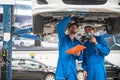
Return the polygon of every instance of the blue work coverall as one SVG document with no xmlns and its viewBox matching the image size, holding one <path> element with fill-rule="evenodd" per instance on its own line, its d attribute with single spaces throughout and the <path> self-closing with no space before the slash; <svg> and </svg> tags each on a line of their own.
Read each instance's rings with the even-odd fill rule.
<svg viewBox="0 0 120 80">
<path fill-rule="evenodd" d="M 79 44 L 81 44 L 79 40 L 78 42 L 78 40 L 74 38 L 74 40 L 72 41 L 69 36 L 65 34 L 65 31 L 67 26 L 71 19 L 70 15 L 69 17 L 67 17 L 60 21 L 57 27 L 58 36 L 59 40 L 59 55 L 57 67 L 56 69 L 55 80 L 77 80 L 77 77 L 76 72 L 77 74 L 76 67 L 76 59 L 80 59 L 79 60 L 82 58 L 82 54 L 79 56 L 67 54 L 66 51 L 71 48 Z"/>
<path fill-rule="evenodd" d="M 100 36 L 95 36 L 97 41 L 97 44 L 96 45 L 94 44 L 89 40 L 86 41 L 84 45 L 86 46 L 86 49 L 84 50 L 83 57 L 83 63 L 82 64 L 83 70 L 87 71 L 87 76 L 88 74 L 87 80 L 106 80 L 106 69 L 104 65 L 104 57 L 108 55 L 110 51 L 109 47 L 105 40 Z"/>
</svg>

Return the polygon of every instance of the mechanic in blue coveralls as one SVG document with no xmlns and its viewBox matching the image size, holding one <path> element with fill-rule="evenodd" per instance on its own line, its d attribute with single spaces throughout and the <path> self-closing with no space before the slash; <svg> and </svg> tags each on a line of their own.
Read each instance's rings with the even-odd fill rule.
<svg viewBox="0 0 120 80">
<path fill-rule="evenodd" d="M 84 28 L 86 35 L 87 33 L 88 39 L 84 44 L 86 47 L 86 48 L 83 53 L 83 61 L 82 65 L 84 72 L 83 70 L 83 74 L 84 78 L 87 78 L 87 80 L 106 80 L 106 69 L 104 65 L 104 59 L 106 55 L 107 57 L 108 53 L 109 55 L 110 49 L 108 45 L 104 39 L 103 40 L 102 36 L 96 36 L 94 35 L 95 31 L 95 28 L 92 26 L 87 26 Z"/>
<path fill-rule="evenodd" d="M 74 22 L 71 22 L 70 24 L 71 18 L 75 16 L 73 13 L 72 15 L 65 18 L 60 21 L 57 27 L 58 36 L 59 40 L 59 55 L 57 67 L 56 71 L 55 80 L 77 80 L 76 73 L 77 73 L 76 70 L 76 59 L 80 60 L 82 58 L 82 54 L 80 54 L 80 51 L 76 52 L 78 54 L 67 54 L 66 51 L 71 48 L 77 46 L 75 45 L 81 44 L 80 41 L 79 41 L 75 38 L 75 34 L 78 30 L 78 24 Z M 68 35 L 64 33 L 67 27 Z"/>
</svg>

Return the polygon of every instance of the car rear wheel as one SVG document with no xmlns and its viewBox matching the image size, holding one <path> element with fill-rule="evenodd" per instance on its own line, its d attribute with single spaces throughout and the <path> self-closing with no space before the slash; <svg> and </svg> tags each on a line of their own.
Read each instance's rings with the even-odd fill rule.
<svg viewBox="0 0 120 80">
<path fill-rule="evenodd" d="M 111 35 L 116 35 L 120 33 L 120 17 L 115 17 L 117 18 L 110 18 L 106 19 L 106 25 L 107 23 L 106 29 L 107 33 Z"/>
<path fill-rule="evenodd" d="M 82 71 L 78 71 L 77 74 L 77 80 L 84 80 L 83 74 Z"/>
<path fill-rule="evenodd" d="M 21 42 L 20 45 L 20 47 L 24 47 L 24 42 Z"/>
<path fill-rule="evenodd" d="M 55 75 L 52 73 L 47 73 L 49 74 L 45 75 L 44 80 L 55 80 Z"/>
</svg>

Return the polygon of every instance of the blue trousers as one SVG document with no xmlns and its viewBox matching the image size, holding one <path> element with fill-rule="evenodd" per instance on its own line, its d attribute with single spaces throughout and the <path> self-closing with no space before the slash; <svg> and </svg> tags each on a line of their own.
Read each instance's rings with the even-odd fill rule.
<svg viewBox="0 0 120 80">
<path fill-rule="evenodd" d="M 106 80 L 106 70 L 103 64 L 93 64 L 95 65 L 91 65 L 90 68 L 87 69 L 87 73 L 88 75 L 87 80 Z"/>
<path fill-rule="evenodd" d="M 61 60 L 60 59 L 58 63 L 59 65 L 57 68 L 55 80 L 77 80 L 76 71 L 76 66 L 75 63 L 76 65 L 75 61 L 70 61 L 72 62 L 69 61 Z M 69 64 L 69 62 L 70 62 L 70 63 Z"/>
</svg>

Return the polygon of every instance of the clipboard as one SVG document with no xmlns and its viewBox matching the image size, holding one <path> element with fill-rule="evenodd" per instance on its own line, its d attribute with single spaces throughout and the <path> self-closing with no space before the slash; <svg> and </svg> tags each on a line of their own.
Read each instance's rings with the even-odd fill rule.
<svg viewBox="0 0 120 80">
<path fill-rule="evenodd" d="M 80 45 L 78 45 L 66 51 L 68 54 L 74 54 L 79 51 L 83 50 L 87 47 Z"/>
</svg>

